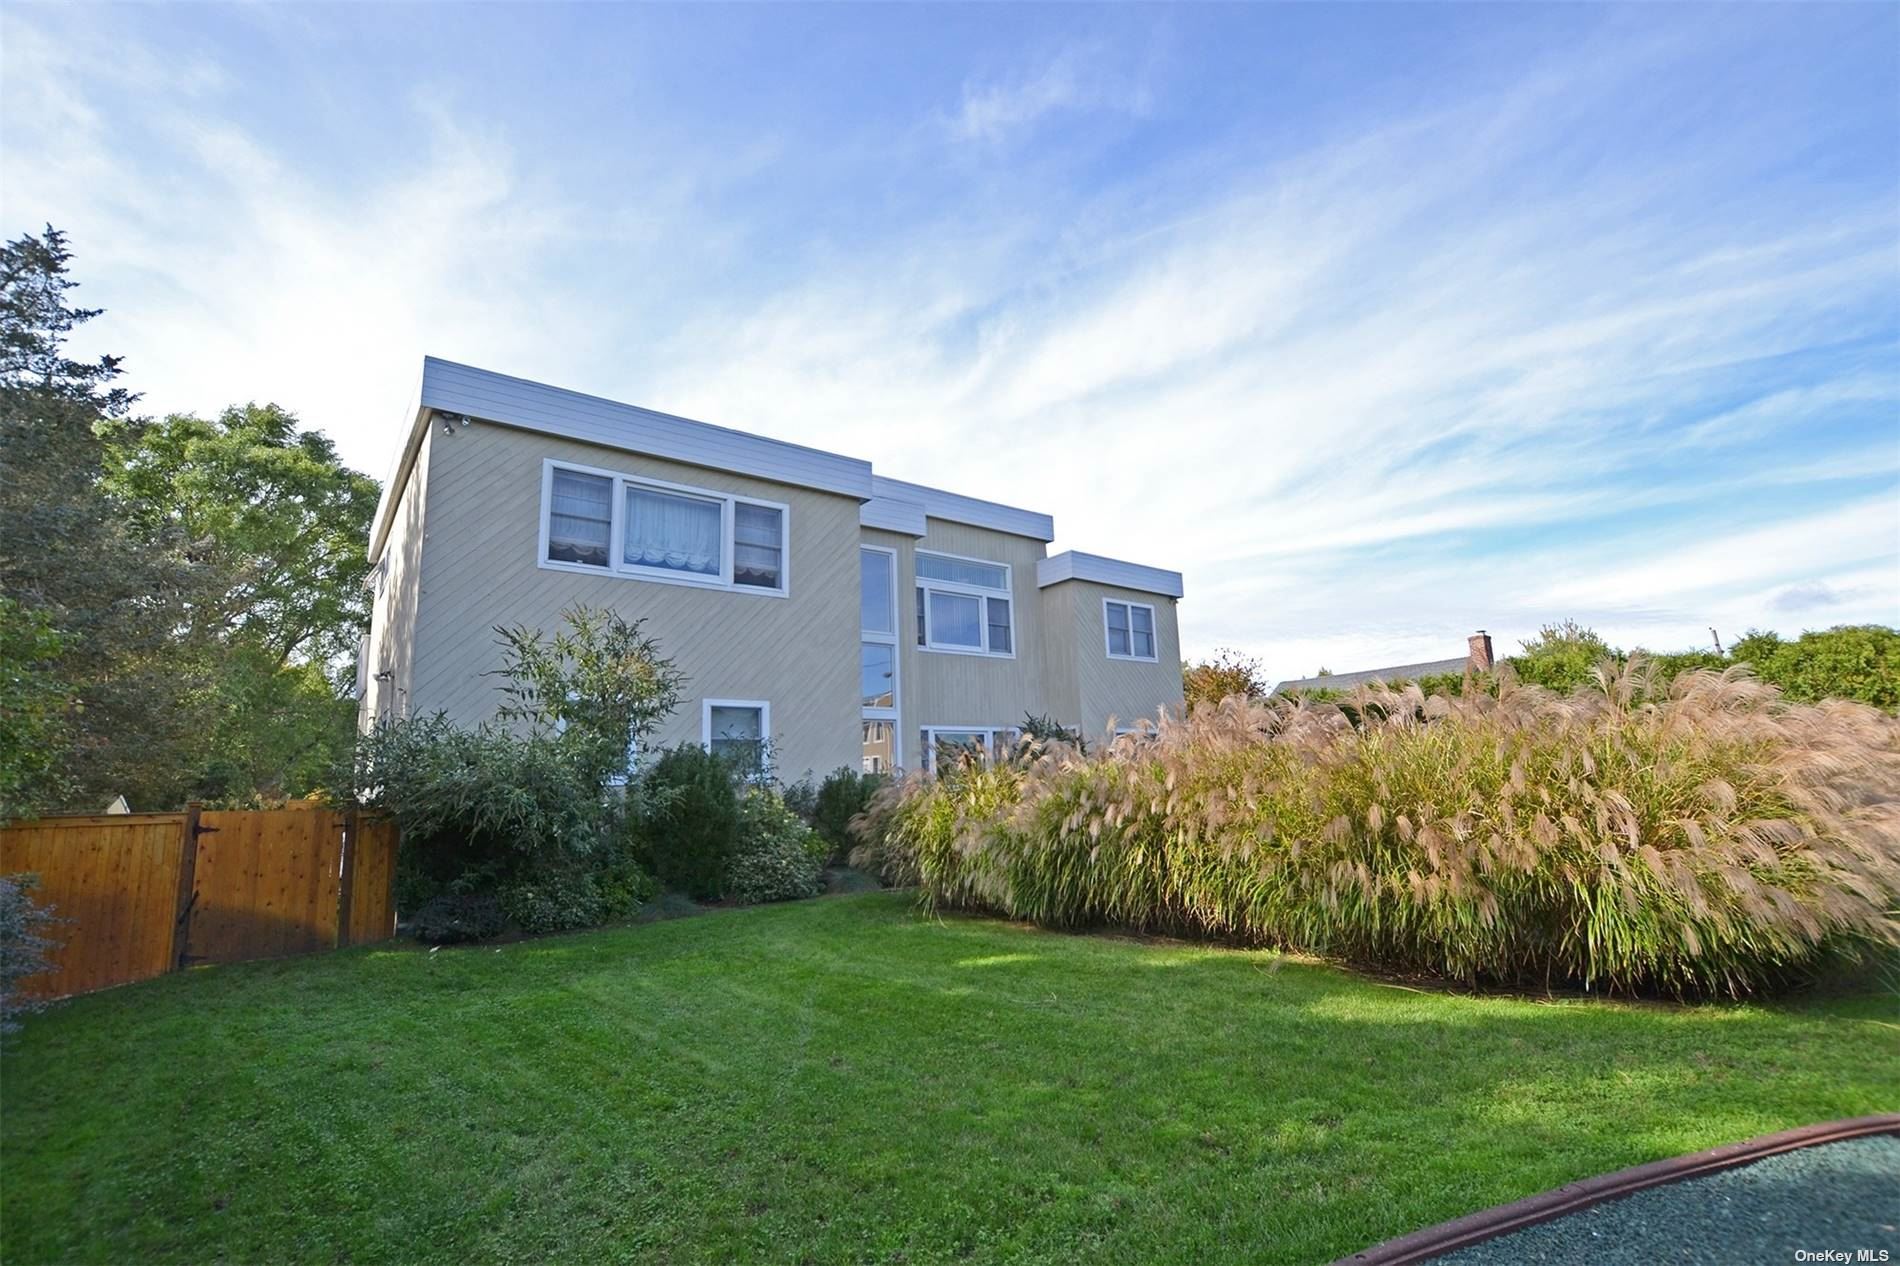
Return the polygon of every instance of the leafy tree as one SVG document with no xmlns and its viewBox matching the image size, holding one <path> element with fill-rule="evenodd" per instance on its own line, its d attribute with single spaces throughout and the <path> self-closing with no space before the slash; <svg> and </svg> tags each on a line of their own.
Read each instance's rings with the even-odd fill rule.
<svg viewBox="0 0 1900 1266">
<path fill-rule="evenodd" d="M 1184 663 L 1183 668 L 1185 707 L 1190 714 L 1200 704 L 1217 704 L 1226 697 L 1237 694 L 1252 698 L 1264 697 L 1268 685 L 1262 676 L 1258 659 L 1229 648 L 1221 648 L 1207 661 Z"/>
<path fill-rule="evenodd" d="M 556 732 L 600 785 L 627 778 L 637 748 L 676 707 L 685 677 L 642 630 L 643 620 L 630 621 L 610 610 L 577 605 L 563 612 L 566 627 L 547 637 L 540 630 L 521 626 L 495 629 L 504 653 L 501 720 L 526 722 L 535 732 Z"/>
<path fill-rule="evenodd" d="M 1751 631 L 1730 648 L 1734 661 L 1749 663 L 1760 678 L 1779 687 L 1787 698 L 1803 703 L 1829 698 L 1852 699 L 1891 711 L 1900 710 L 1900 630 L 1880 625 L 1861 625 L 1805 632 L 1792 643 L 1771 632 Z"/>
<path fill-rule="evenodd" d="M 1591 680 L 1593 671 L 1608 661 L 1620 661 L 1623 656 L 1593 630 L 1572 620 L 1566 620 L 1560 624 L 1542 626 L 1537 636 L 1522 643 L 1523 652 L 1508 659 L 1521 681 L 1567 693 Z"/>
<path fill-rule="evenodd" d="M 219 588 L 193 613 L 218 641 L 256 646 L 281 667 L 295 662 L 339 664 L 351 655 L 369 620 L 370 596 L 362 584 L 365 568 L 363 550 L 379 494 L 378 482 L 341 464 L 333 443 L 320 432 L 301 431 L 295 415 L 272 403 L 227 408 L 215 421 L 179 414 L 145 426 L 116 425 L 107 432 L 107 490 L 126 506 L 147 535 L 174 534 L 218 576 Z"/>
<path fill-rule="evenodd" d="M 0 822 L 18 816 L 32 808 L 28 793 L 50 781 L 64 736 L 65 689 L 56 672 L 64 642 L 44 611 L 26 609 L 9 597 L 0 596 L 0 718 Z"/>
<path fill-rule="evenodd" d="M 141 800 L 181 766 L 201 724 L 180 699 L 202 681 L 202 661 L 182 652 L 181 637 L 202 586 L 202 572 L 166 538 L 153 538 L 106 485 L 100 430 L 109 424 L 135 429 L 125 417 L 136 397 L 113 383 L 121 370 L 116 356 L 83 363 L 64 355 L 66 336 L 98 311 L 71 306 L 66 238 L 50 226 L 42 237 L 25 236 L 0 247 L 0 471 L 0 589 L 18 608 L 7 616 L 10 630 L 36 629 L 32 680 L 56 685 L 65 702 L 60 715 L 39 717 L 42 746 L 6 752 L 16 763 L 0 777 L 12 789 L 5 810 L 9 814 L 69 805 L 96 808 L 116 792 Z"/>
</svg>

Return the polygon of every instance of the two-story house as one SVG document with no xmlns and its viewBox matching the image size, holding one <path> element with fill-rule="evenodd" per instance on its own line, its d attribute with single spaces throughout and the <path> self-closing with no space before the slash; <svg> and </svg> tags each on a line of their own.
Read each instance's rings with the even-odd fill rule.
<svg viewBox="0 0 1900 1266">
<path fill-rule="evenodd" d="M 441 712 L 464 724 L 489 719 L 498 707 L 496 625 L 558 628 L 563 610 L 579 602 L 639 618 L 686 675 L 685 700 L 654 741 L 722 746 L 770 741 L 777 770 L 789 777 L 851 765 L 873 770 L 927 766 L 944 743 L 993 750 L 1014 739 L 1026 713 L 1049 716 L 1092 737 L 1182 705 L 1177 603 L 1183 592 L 1179 573 L 1070 551 L 1050 556 L 1051 516 L 875 475 L 871 463 L 427 357 L 419 393 L 373 526 L 368 552 L 376 598 L 358 669 L 362 723 Z"/>
</svg>

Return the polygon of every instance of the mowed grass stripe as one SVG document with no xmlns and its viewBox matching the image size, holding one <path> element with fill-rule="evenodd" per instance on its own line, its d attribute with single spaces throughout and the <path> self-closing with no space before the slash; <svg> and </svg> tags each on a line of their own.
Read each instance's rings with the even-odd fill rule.
<svg viewBox="0 0 1900 1266">
<path fill-rule="evenodd" d="M 1809 1121 L 1881 1110 L 1900 1102 L 1892 999 L 1692 1008 L 1422 994 L 1264 953 L 1045 933 L 987 919 L 918 917 L 898 895 L 870 893 L 490 948 L 369 947 L 297 960 L 218 967 L 81 999 L 33 1021 L 8 1052 L 0 1089 L 0 1256 L 7 1261 L 1112 1261 L 1320 1261 L 1418 1226 L 1595 1173 Z"/>
</svg>

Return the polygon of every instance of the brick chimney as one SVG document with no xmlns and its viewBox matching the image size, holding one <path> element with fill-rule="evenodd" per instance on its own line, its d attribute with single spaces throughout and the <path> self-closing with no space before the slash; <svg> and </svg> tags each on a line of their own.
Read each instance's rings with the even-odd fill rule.
<svg viewBox="0 0 1900 1266">
<path fill-rule="evenodd" d="M 1481 629 L 1468 638 L 1467 668 L 1475 672 L 1487 672 L 1491 670 L 1494 662 L 1492 641 L 1487 632 Z"/>
</svg>

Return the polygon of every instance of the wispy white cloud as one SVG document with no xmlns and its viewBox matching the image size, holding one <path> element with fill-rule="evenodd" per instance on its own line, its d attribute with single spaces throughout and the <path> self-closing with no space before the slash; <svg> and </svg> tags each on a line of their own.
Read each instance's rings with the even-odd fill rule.
<svg viewBox="0 0 1900 1266">
<path fill-rule="evenodd" d="M 380 472 L 425 350 L 875 459 L 881 471 L 1055 512 L 1063 544 L 1184 569 L 1187 647 L 1250 647 L 1280 676 L 1456 654 L 1471 626 L 1486 625 L 1507 647 L 1551 618 L 1582 617 L 1621 641 L 1669 647 L 1758 623 L 1900 618 L 1894 433 L 1851 436 L 1857 419 L 1896 415 L 1900 383 L 1891 370 L 1894 210 L 1885 200 L 1777 189 L 1721 201 L 1714 165 L 1754 161 L 1713 124 L 1685 135 L 1665 159 L 1606 161 L 1591 120 L 1661 83 L 1692 40 L 1592 47 L 1290 151 L 1231 146 L 1080 191 L 1037 166 L 800 267 L 770 197 L 738 212 L 714 195 L 723 180 L 784 178 L 770 141 L 743 155 L 618 154 L 639 197 L 596 189 L 595 172 L 551 161 L 470 95 L 419 89 L 390 118 L 414 142 L 412 161 L 338 183 L 244 125 L 227 68 L 211 62 L 178 85 L 153 69 L 136 121 L 109 109 L 117 46 L 9 17 L 3 50 L 7 223 L 53 218 L 76 235 L 89 299 L 114 309 L 101 346 L 126 353 L 153 407 L 208 410 L 245 397 L 281 399 Z M 1087 45 L 1014 71 L 973 76 L 925 125 L 943 155 L 1009 150 L 1059 118 L 1140 118 L 1156 106 L 1147 71 Z M 714 288 L 674 257 L 751 259 Z M 1874 352 L 1816 359 L 1791 381 L 1773 367 L 1854 341 Z M 1833 425 L 1832 448 L 1775 442 Z M 866 163 L 895 161 L 865 137 Z"/>
<path fill-rule="evenodd" d="M 1152 109 L 1152 94 L 1142 75 L 1112 66 L 1100 47 L 1066 47 L 1029 72 L 998 78 L 966 80 L 957 109 L 945 120 L 949 134 L 960 141 L 997 142 L 1029 128 L 1051 115 L 1081 111 L 1105 111 L 1140 117 Z"/>
</svg>

